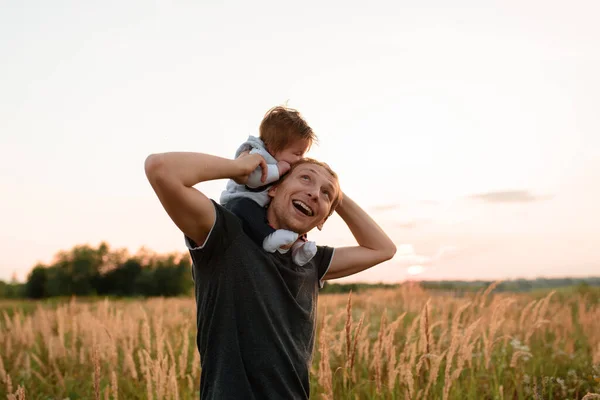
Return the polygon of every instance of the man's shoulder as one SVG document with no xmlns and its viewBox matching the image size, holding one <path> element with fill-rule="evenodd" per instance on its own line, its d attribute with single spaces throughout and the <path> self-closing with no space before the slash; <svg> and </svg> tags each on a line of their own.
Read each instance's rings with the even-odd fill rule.
<svg viewBox="0 0 600 400">
<path fill-rule="evenodd" d="M 196 243 L 190 238 L 185 236 L 186 247 L 192 252 L 213 252 L 219 249 L 224 249 L 238 237 L 243 233 L 242 222 L 237 216 L 213 199 L 210 199 L 215 209 L 215 220 L 212 227 L 207 236 L 206 240 L 201 244 Z"/>
<path fill-rule="evenodd" d="M 212 202 L 216 212 L 222 212 L 231 214 L 231 216 L 238 218 L 225 207 L 218 202 L 212 198 L 210 198 L 211 203 Z"/>
<path fill-rule="evenodd" d="M 317 253 L 313 259 L 315 261 L 318 279 L 321 288 L 323 284 L 322 282 L 323 278 L 329 269 L 331 265 L 335 252 L 335 248 L 325 245 L 317 245 Z"/>
<path fill-rule="evenodd" d="M 228 209 L 213 199 L 210 199 L 215 208 L 215 228 L 220 231 L 223 231 L 230 234 L 233 233 L 237 234 L 243 231 L 242 227 L 242 223 L 241 219 Z"/>
</svg>

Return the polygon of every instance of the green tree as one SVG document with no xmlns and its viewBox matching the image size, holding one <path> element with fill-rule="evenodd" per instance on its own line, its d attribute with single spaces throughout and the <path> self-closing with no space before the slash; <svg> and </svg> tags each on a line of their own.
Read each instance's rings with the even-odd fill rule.
<svg viewBox="0 0 600 400">
<path fill-rule="evenodd" d="M 25 285 L 25 293 L 28 298 L 39 299 L 47 297 L 48 294 L 46 289 L 47 285 L 48 276 L 46 267 L 40 264 L 37 264 L 28 276 L 27 281 Z"/>
</svg>

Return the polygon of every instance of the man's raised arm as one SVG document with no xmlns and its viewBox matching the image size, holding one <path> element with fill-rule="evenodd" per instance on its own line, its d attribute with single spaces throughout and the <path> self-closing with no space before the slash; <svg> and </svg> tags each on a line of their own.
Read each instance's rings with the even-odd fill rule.
<svg viewBox="0 0 600 400">
<path fill-rule="evenodd" d="M 348 226 L 359 246 L 335 248 L 333 259 L 324 279 L 332 279 L 339 278 L 357 273 L 390 259 L 395 255 L 396 250 L 396 246 L 388 236 L 366 212 L 352 200 L 344 194 L 343 199 L 336 211 Z"/>
<path fill-rule="evenodd" d="M 219 179 L 233 179 L 240 183 L 244 183 L 250 173 L 260 166 L 266 171 L 266 163 L 260 155 L 249 155 L 233 160 L 201 153 L 183 152 L 172 152 L 149 155 L 145 162 L 145 172 L 150 183 L 167 213 L 179 229 L 198 244 L 203 244 L 214 223 L 216 217 L 214 207 L 209 198 L 192 186 L 201 182 Z"/>
</svg>

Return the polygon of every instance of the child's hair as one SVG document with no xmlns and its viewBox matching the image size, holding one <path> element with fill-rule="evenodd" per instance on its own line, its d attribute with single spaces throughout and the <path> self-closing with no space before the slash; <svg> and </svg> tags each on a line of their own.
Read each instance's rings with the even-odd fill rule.
<svg viewBox="0 0 600 400">
<path fill-rule="evenodd" d="M 309 147 L 318 140 L 312 129 L 297 110 L 283 106 L 276 106 L 267 111 L 259 127 L 260 138 L 264 143 L 268 151 L 272 153 L 276 153 L 284 149 L 291 142 L 299 139 L 309 141 Z"/>
</svg>

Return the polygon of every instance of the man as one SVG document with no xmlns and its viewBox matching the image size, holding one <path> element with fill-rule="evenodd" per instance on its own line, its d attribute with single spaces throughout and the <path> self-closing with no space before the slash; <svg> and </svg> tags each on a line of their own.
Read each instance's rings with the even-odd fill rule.
<svg viewBox="0 0 600 400">
<path fill-rule="evenodd" d="M 341 191 L 337 177 L 327 165 L 313 160 L 304 160 L 296 164 L 288 174 L 269 190 L 271 201 L 267 211 L 268 223 L 276 229 L 286 229 L 305 233 L 325 222 L 334 208 L 356 238 L 357 246 L 333 249 L 326 246 L 319 246 L 316 257 L 302 267 L 295 265 L 289 254 L 268 253 L 245 234 L 242 223 L 237 217 L 193 187 L 198 183 L 218 179 L 233 179 L 242 185 L 258 166 L 266 167 L 264 159 L 256 154 L 242 156 L 234 160 L 198 153 L 164 153 L 150 155 L 145 162 L 146 174 L 165 210 L 183 234 L 193 261 L 193 274 L 197 307 L 197 343 L 202 365 L 200 395 L 201 399 L 309 399 L 309 371 L 314 344 L 317 295 L 321 281 L 351 275 L 392 258 L 396 250 L 392 241 L 364 211 Z"/>
</svg>

